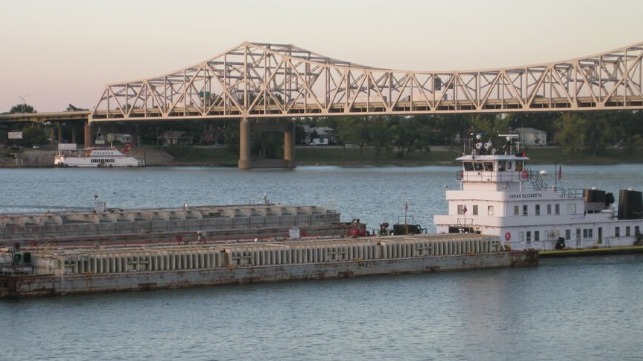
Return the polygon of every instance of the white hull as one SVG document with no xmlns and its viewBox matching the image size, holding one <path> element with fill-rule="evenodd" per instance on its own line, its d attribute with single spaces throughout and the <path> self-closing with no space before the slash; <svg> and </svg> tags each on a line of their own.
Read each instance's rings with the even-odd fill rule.
<svg viewBox="0 0 643 361">
<path fill-rule="evenodd" d="M 95 168 L 100 167 L 140 167 L 145 166 L 143 162 L 132 156 L 127 155 L 116 149 L 111 148 L 109 149 L 90 149 L 66 151 L 62 151 L 55 155 L 54 162 L 54 166 Z"/>
<path fill-rule="evenodd" d="M 437 233 L 478 233 L 500 237 L 506 247 L 517 250 L 528 249 L 546 250 L 561 249 L 574 249 L 631 246 L 641 242 L 643 224 L 641 192 L 620 190 L 618 212 L 614 204 L 614 195 L 598 190 L 587 190 L 548 186 L 538 172 L 530 171 L 525 164 L 529 158 L 518 152 L 499 155 L 489 150 L 488 154 L 473 153 L 459 158 L 464 166 L 458 174 L 461 186 L 459 190 L 447 190 L 446 195 L 448 210 L 447 215 L 434 215 Z"/>
</svg>

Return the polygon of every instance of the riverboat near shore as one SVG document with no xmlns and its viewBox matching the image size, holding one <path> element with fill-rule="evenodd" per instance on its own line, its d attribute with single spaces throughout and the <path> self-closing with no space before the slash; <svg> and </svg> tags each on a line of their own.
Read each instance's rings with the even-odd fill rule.
<svg viewBox="0 0 643 361">
<path fill-rule="evenodd" d="M 455 173 L 461 189 L 446 190 L 448 209 L 447 215 L 434 215 L 437 233 L 473 233 L 497 236 L 501 238 L 505 247 L 516 250 L 531 249 L 539 250 L 543 256 L 555 251 L 558 256 L 567 254 L 562 250 L 576 251 L 590 249 L 627 248 L 628 252 L 640 248 L 643 252 L 641 229 L 643 225 L 643 198 L 641 192 L 629 189 L 619 190 L 618 208 L 614 206 L 615 198 L 613 193 L 595 189 L 579 189 L 564 187 L 558 184 L 562 174 L 562 168 L 557 166 L 554 186 L 547 184 L 545 171 L 535 171 L 528 166 L 529 159 L 520 147 L 518 134 L 500 135 L 505 141 L 501 149 L 496 149 L 491 141 L 484 143 L 480 134 L 470 141 L 471 147 L 458 159 L 463 167 Z M 572 252 L 568 254 L 581 255 Z"/>
<path fill-rule="evenodd" d="M 73 144 L 73 149 L 66 147 L 60 147 L 54 158 L 54 166 L 65 167 L 109 167 L 144 167 L 144 162 L 128 154 L 130 149 L 126 147 L 122 151 L 114 147 L 99 148 L 93 147 L 82 149 L 75 149 L 75 144 Z"/>
</svg>

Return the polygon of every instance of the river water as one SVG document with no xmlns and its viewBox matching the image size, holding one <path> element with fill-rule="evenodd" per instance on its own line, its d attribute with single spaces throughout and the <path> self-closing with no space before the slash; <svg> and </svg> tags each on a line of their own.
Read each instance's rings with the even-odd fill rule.
<svg viewBox="0 0 643 361">
<path fill-rule="evenodd" d="M 141 359 L 240 360 L 563 360 L 642 360 L 643 348 L 643 256 L 614 256 L 542 261 L 538 268 L 455 272 L 441 274 L 397 276 L 123 293 L 0 301 L 0 360 L 137 360 Z M 264 195 L 272 202 L 288 204 L 324 205 L 340 211 L 344 220 L 359 218 L 373 230 L 383 221 L 394 223 L 408 204 L 409 214 L 432 232 L 432 214 L 445 212 L 444 189 L 458 186 L 455 180 L 456 166 L 367 168 L 301 167 L 294 170 L 260 170 L 242 171 L 232 168 L 54 169 L 0 169 L 0 212 L 30 211 L 48 207 L 90 207 L 96 193 L 110 207 L 171 207 L 208 204 L 243 204 L 263 201 Z M 581 188 L 597 187 L 618 194 L 619 188 L 643 189 L 643 165 L 614 165 L 610 166 L 564 166 L 559 186 Z M 553 166 L 543 166 L 549 172 L 554 174 Z"/>
</svg>

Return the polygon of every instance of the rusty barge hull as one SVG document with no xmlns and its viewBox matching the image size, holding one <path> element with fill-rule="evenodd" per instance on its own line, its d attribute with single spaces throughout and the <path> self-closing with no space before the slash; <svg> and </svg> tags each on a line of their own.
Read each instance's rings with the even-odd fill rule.
<svg viewBox="0 0 643 361">
<path fill-rule="evenodd" d="M 515 251 L 480 255 L 469 255 L 398 259 L 325 263 L 321 264 L 298 264 L 278 266 L 258 266 L 223 269 L 127 273 L 103 275 L 43 276 L 25 276 L 13 279 L 8 285 L 8 297 L 28 297 L 145 290 L 226 285 L 289 281 L 334 279 L 381 275 L 424 273 L 495 268 L 535 266 L 533 258 L 526 252 Z"/>
<path fill-rule="evenodd" d="M 0 279 L 0 291 L 4 297 L 29 297 L 206 286 L 228 285 L 252 283 L 345 278 L 378 275 L 439 272 L 496 268 L 537 266 L 539 254 L 535 251 L 506 251 L 498 247 L 500 243 L 497 237 L 474 235 L 416 235 L 412 236 L 400 236 L 289 242 L 172 247 L 158 246 L 131 248 L 72 250 L 59 249 L 49 252 L 33 252 L 34 272 L 27 275 L 6 275 Z"/>
</svg>

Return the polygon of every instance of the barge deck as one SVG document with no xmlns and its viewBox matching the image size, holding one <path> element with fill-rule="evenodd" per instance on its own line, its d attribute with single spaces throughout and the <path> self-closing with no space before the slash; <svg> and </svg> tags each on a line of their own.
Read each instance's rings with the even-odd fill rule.
<svg viewBox="0 0 643 361">
<path fill-rule="evenodd" d="M 498 237 L 468 234 L 449 235 L 413 235 L 357 238 L 309 239 L 267 242 L 178 245 L 160 244 L 121 246 L 36 248 L 4 253 L 3 275 L 0 279 L 0 297 L 26 297 L 203 286 L 316 279 L 338 278 L 405 273 L 422 273 L 491 268 L 537 266 L 538 251 L 508 251 L 503 248 Z"/>
</svg>

